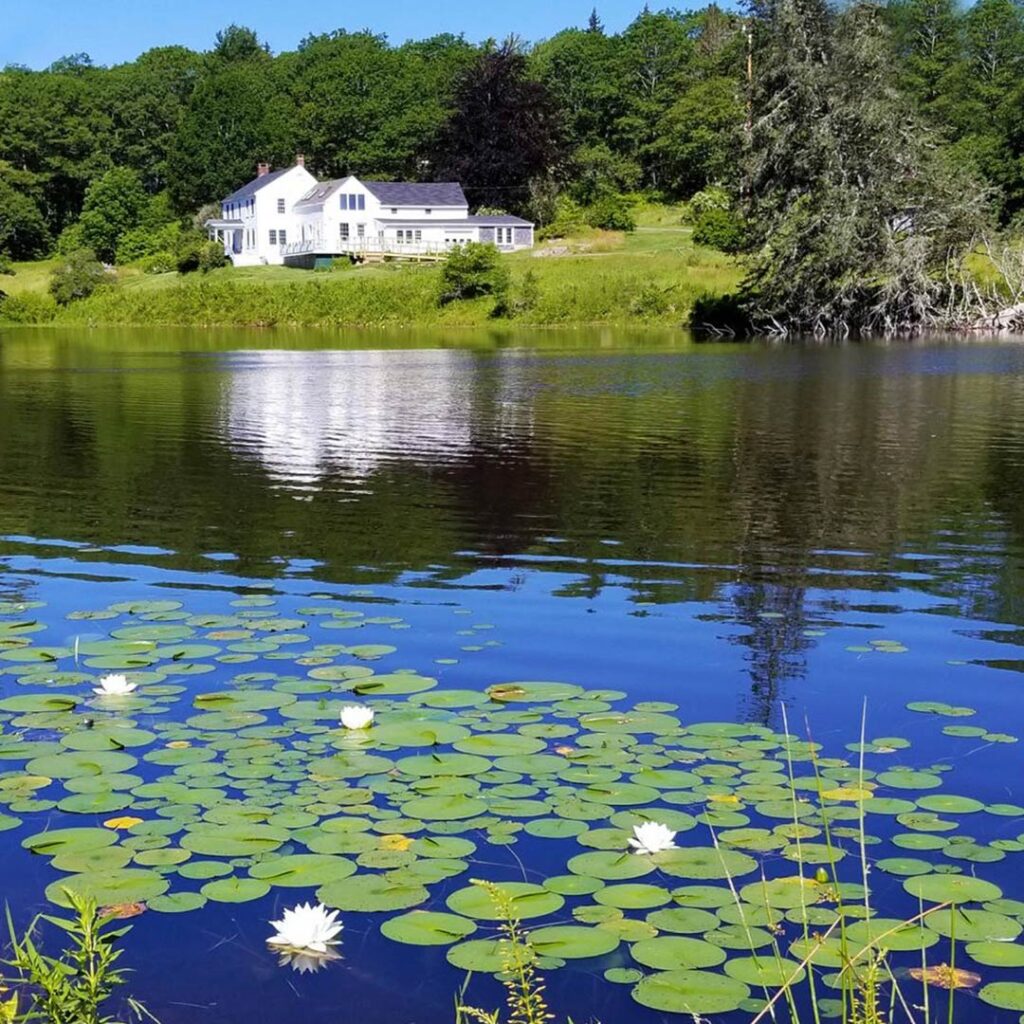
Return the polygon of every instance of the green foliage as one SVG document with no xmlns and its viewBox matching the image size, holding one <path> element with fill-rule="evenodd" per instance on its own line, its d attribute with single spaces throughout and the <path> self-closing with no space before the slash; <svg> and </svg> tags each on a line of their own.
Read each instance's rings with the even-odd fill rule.
<svg viewBox="0 0 1024 1024">
<path fill-rule="evenodd" d="M 754 321 L 765 329 L 822 333 L 907 332 L 936 323 L 950 294 L 943 284 L 948 269 L 969 253 L 984 222 L 985 192 L 960 169 L 949 165 L 894 90 L 888 36 L 875 7 L 859 4 L 835 14 L 822 0 L 767 0 L 759 9 L 754 62 L 764 70 L 756 82 L 745 194 L 750 262 L 743 294 Z"/>
<path fill-rule="evenodd" d="M 72 253 L 57 266 L 53 272 L 49 287 L 50 293 L 59 305 L 64 306 L 90 296 L 100 287 L 110 281 L 109 275 L 92 250 L 80 249 Z"/>
<path fill-rule="evenodd" d="M 116 965 L 122 954 L 119 942 L 131 929 L 127 927 L 110 927 L 111 919 L 98 916 L 95 901 L 67 892 L 74 916 L 66 918 L 44 915 L 38 916 L 24 935 L 18 937 L 8 913 L 8 923 L 12 948 L 11 959 L 5 962 L 17 973 L 10 981 L 20 986 L 31 1002 L 31 1008 L 15 1016 L 20 1000 L 16 998 L 5 1012 L 21 1024 L 39 1021 L 49 1024 L 104 1024 L 115 1019 L 104 1010 L 114 991 L 125 984 L 125 971 Z M 61 930 L 68 937 L 69 947 L 57 957 L 48 955 L 39 948 L 33 936 L 39 924 L 45 922 Z"/>
<path fill-rule="evenodd" d="M 492 295 L 501 302 L 506 295 L 509 283 L 509 273 L 497 248 L 489 244 L 471 242 L 453 247 L 442 268 L 438 300 L 441 306 L 453 301 Z"/>
<path fill-rule="evenodd" d="M 188 274 L 200 269 L 201 261 L 204 247 L 209 240 L 203 233 L 197 230 L 182 231 L 178 236 L 173 250 L 176 268 L 180 274 Z"/>
<path fill-rule="evenodd" d="M 198 254 L 198 268 L 204 273 L 224 266 L 228 261 L 222 244 L 216 241 L 208 240 L 200 246 Z"/>
<path fill-rule="evenodd" d="M 500 885 L 485 880 L 473 879 L 472 884 L 483 889 L 492 902 L 500 920 L 502 971 L 502 982 L 505 987 L 508 1011 L 507 1024 L 546 1024 L 555 1017 L 548 1009 L 543 995 L 545 987 L 543 981 L 536 973 L 534 962 L 536 955 L 522 926 L 512 895 Z M 475 1021 L 479 1024 L 499 1024 L 500 1011 L 486 1011 L 466 1005 L 463 1001 L 465 986 L 456 1001 L 456 1024 Z"/>
<path fill-rule="evenodd" d="M 574 198 L 584 205 L 593 204 L 603 195 L 632 191 L 639 187 L 641 172 L 639 164 L 630 158 L 614 152 L 606 143 L 600 142 L 595 144 L 581 146 L 573 155 L 571 169 L 571 190 Z"/>
<path fill-rule="evenodd" d="M 113 263 L 120 239 L 125 233 L 140 224 L 148 205 L 148 197 L 137 172 L 129 168 L 115 167 L 90 184 L 86 192 L 80 224 L 81 239 L 85 247 L 93 249 L 99 258 Z"/>
<path fill-rule="evenodd" d="M 726 211 L 732 207 L 733 203 L 732 197 L 726 189 L 717 185 L 710 185 L 695 193 L 687 203 L 689 216 L 694 219 L 702 214 L 713 210 Z"/>
<path fill-rule="evenodd" d="M 122 234 L 118 242 L 115 261 L 119 264 L 131 263 L 150 256 L 174 251 L 182 231 L 179 223 L 168 223 L 156 228 L 143 226 L 135 227 Z"/>
<path fill-rule="evenodd" d="M 631 203 L 622 195 L 606 195 L 600 198 L 586 210 L 586 221 L 592 227 L 608 230 L 631 232 L 635 230 L 636 224 L 631 208 Z"/>
<path fill-rule="evenodd" d="M 719 250 L 731 254 L 739 252 L 745 245 L 745 233 L 743 219 L 737 211 L 729 209 L 710 209 L 702 212 L 695 218 L 693 237 L 695 243 Z"/>
<path fill-rule="evenodd" d="M 63 230 L 57 240 L 55 248 L 58 255 L 66 257 L 86 247 L 83 228 L 80 221 L 70 225 Z"/>
<path fill-rule="evenodd" d="M 15 324 L 42 324 L 53 320 L 57 311 L 56 303 L 50 295 L 36 292 L 23 292 L 15 294 L 0 294 L 0 321 Z"/>
<path fill-rule="evenodd" d="M 13 276 L 15 273 L 11 260 L 4 254 L 0 251 L 0 275 L 5 276 Z"/>
<path fill-rule="evenodd" d="M 0 254 L 19 260 L 29 260 L 42 256 L 49 247 L 50 239 L 49 231 L 44 218 L 35 200 L 5 177 L 0 175 Z"/>
</svg>

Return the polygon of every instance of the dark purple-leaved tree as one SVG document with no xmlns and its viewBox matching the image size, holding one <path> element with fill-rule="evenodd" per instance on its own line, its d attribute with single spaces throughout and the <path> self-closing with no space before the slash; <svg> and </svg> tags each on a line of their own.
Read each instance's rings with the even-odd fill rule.
<svg viewBox="0 0 1024 1024">
<path fill-rule="evenodd" d="M 545 86 L 528 75 L 527 60 L 513 40 L 498 47 L 487 48 L 465 72 L 455 90 L 452 112 L 436 139 L 425 175 L 436 180 L 460 181 L 472 206 L 499 207 L 514 212 L 527 212 L 531 183 L 556 174 L 564 158 L 564 147 L 560 111 Z"/>
</svg>

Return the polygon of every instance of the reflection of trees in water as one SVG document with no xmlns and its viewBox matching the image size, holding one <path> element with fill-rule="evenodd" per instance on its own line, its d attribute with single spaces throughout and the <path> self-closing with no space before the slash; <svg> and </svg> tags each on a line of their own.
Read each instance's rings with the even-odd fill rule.
<svg viewBox="0 0 1024 1024">
<path fill-rule="evenodd" d="M 1010 530 L 976 567 L 958 553 L 954 568 L 937 580 L 905 584 L 950 594 L 1006 618 L 1017 614 L 1019 566 L 1000 557 L 1006 545 L 1018 551 L 1024 526 L 1020 503 L 1024 414 L 1020 381 L 1007 374 L 917 372 L 911 350 L 705 348 L 685 354 L 269 351 L 177 360 L 155 371 L 101 372 L 54 372 L 52 354 L 41 342 L 38 373 L 4 369 L 0 392 L 0 531 L 116 543 L 151 543 L 182 552 L 179 564 L 205 550 L 235 551 L 250 574 L 275 573 L 277 556 L 319 560 L 314 576 L 387 579 L 406 569 L 463 572 L 468 563 L 454 552 L 547 555 L 540 565 L 568 582 L 561 592 L 594 599 L 611 586 L 626 588 L 638 603 L 720 602 L 747 627 L 752 677 L 760 705 L 777 701 L 779 683 L 801 674 L 810 574 L 823 567 L 862 570 L 850 586 L 885 589 L 883 572 L 906 567 L 893 556 L 903 550 L 934 551 L 949 538 L 970 547 L 993 542 L 994 530 Z M 860 559 L 822 553 L 822 549 L 869 552 Z M 840 590 L 848 581 L 814 576 L 823 587 Z M 786 629 L 762 614 L 783 613 Z"/>
</svg>

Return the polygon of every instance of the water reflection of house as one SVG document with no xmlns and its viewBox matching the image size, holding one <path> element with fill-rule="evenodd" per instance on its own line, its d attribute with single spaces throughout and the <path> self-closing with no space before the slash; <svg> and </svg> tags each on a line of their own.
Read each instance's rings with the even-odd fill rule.
<svg viewBox="0 0 1024 1024">
<path fill-rule="evenodd" d="M 448 464 L 468 456 L 472 445 L 472 355 L 453 351 L 249 351 L 231 355 L 221 428 L 231 448 L 260 462 L 271 476 L 296 487 L 315 486 L 322 477 L 336 473 L 361 480 L 391 462 L 422 459 Z"/>
</svg>

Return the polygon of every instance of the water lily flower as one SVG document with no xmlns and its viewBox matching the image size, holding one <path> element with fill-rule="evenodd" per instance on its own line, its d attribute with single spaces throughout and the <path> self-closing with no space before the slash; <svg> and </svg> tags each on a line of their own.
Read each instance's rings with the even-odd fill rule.
<svg viewBox="0 0 1024 1024">
<path fill-rule="evenodd" d="M 330 948 L 338 943 L 336 936 L 341 932 L 343 925 L 337 919 L 339 911 L 328 912 L 323 904 L 314 905 L 306 903 L 285 910 L 281 920 L 269 922 L 277 931 L 266 942 L 283 954 L 284 961 L 292 962 L 294 967 L 300 971 L 315 970 L 315 966 L 303 965 L 293 962 L 302 957 L 314 960 L 318 958 L 333 959 L 338 956 Z"/>
<path fill-rule="evenodd" d="M 656 853 L 677 847 L 674 841 L 676 833 L 665 825 L 654 821 L 648 821 L 633 827 L 634 837 L 629 839 L 629 845 L 638 853 Z"/>
<path fill-rule="evenodd" d="M 341 724 L 347 729 L 356 730 L 368 728 L 374 720 L 374 712 L 372 708 L 354 705 L 348 705 L 341 708 L 340 717 Z"/>
<path fill-rule="evenodd" d="M 101 696 L 125 696 L 131 693 L 137 688 L 137 684 L 130 682 L 124 674 L 109 674 L 100 678 L 98 687 L 94 688 L 93 692 Z"/>
</svg>

